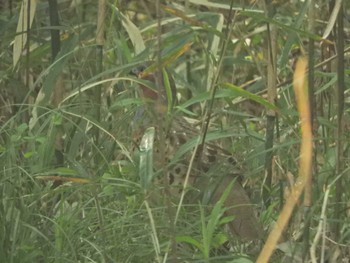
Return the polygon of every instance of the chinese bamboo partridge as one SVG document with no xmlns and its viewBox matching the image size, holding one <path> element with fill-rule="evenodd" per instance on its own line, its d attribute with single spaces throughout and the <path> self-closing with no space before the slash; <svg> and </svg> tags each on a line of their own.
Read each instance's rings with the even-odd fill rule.
<svg viewBox="0 0 350 263">
<path fill-rule="evenodd" d="M 193 159 L 192 157 L 195 146 L 198 142 L 199 130 L 195 127 L 195 123 L 190 122 L 188 118 L 176 116 L 171 116 L 167 113 L 169 104 L 168 101 L 172 100 L 171 105 L 175 104 L 176 98 L 176 92 L 174 83 L 172 79 L 163 77 L 164 71 L 160 73 L 156 70 L 148 74 L 143 66 L 132 71 L 133 74 L 144 80 L 149 81 L 146 85 L 140 84 L 143 98 L 146 100 L 147 109 L 144 113 L 145 116 L 138 119 L 142 126 L 154 127 L 156 131 L 154 146 L 154 168 L 159 171 L 162 170 L 161 174 L 166 174 L 171 194 L 176 196 L 182 191 L 187 172 L 192 158 L 193 160 L 188 183 L 190 191 L 186 192 L 187 197 L 187 201 L 193 204 L 198 203 L 199 198 L 206 204 L 211 205 L 215 204 L 221 197 L 224 192 L 231 182 L 235 181 L 231 190 L 224 203 L 225 211 L 225 216 L 233 216 L 233 220 L 228 225 L 231 233 L 235 236 L 244 241 L 261 239 L 262 235 L 262 230 L 258 222 L 254 212 L 253 206 L 247 194 L 240 183 L 238 178 L 240 174 L 235 158 L 230 153 L 213 143 L 206 143 L 202 148 L 197 150 L 196 154 Z"/>
</svg>

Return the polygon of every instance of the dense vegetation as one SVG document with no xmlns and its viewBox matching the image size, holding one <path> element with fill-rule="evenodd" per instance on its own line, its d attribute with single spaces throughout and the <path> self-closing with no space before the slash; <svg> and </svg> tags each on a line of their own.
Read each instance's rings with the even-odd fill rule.
<svg viewBox="0 0 350 263">
<path fill-rule="evenodd" d="M 0 3 L 0 193 L 0 262 L 255 262 L 264 245 L 263 241 L 244 241 L 229 235 L 224 226 L 223 208 L 219 205 L 210 210 L 198 203 L 190 208 L 172 201 L 166 196 L 157 196 L 165 202 L 155 202 L 150 199 L 149 173 L 153 173 L 153 163 L 141 161 L 132 133 L 133 126 L 139 121 L 138 114 L 147 104 L 139 95 L 139 79 L 129 74 L 132 69 L 152 60 L 158 69 L 166 65 L 169 78 L 176 82 L 178 103 L 171 114 L 185 116 L 201 125 L 210 119 L 207 137 L 212 141 L 216 141 L 237 158 L 243 173 L 242 182 L 250 196 L 266 237 L 273 228 L 300 175 L 299 163 L 305 156 L 300 152 L 301 128 L 293 87 L 293 76 L 297 59 L 304 56 L 308 59 L 307 83 L 313 137 L 312 180 L 305 183 L 305 193 L 298 202 L 269 262 L 343 262 L 350 257 L 349 178 L 349 125 L 347 92 L 350 70 L 349 48 L 350 32 L 350 7 L 348 1 L 216 1 L 198 0 L 154 1 L 150 0 L 124 1 L 17 1 L 8 0 Z"/>
</svg>

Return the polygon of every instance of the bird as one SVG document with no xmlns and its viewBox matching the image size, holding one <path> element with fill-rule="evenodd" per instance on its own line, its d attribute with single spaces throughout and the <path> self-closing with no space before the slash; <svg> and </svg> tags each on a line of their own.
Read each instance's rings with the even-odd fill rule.
<svg viewBox="0 0 350 263">
<path fill-rule="evenodd" d="M 225 209 L 224 215 L 231 219 L 227 224 L 230 233 L 237 239 L 244 241 L 262 240 L 263 233 L 262 228 L 255 214 L 254 207 L 247 193 L 241 184 L 240 180 L 242 172 L 235 157 L 229 152 L 216 143 L 211 142 L 206 143 L 194 153 L 194 150 L 200 131 L 197 127 L 196 122 L 191 119 L 168 112 L 177 104 L 175 83 L 165 68 L 159 69 L 155 66 L 149 66 L 151 61 L 131 70 L 131 74 L 146 82 L 139 83 L 140 97 L 144 99 L 147 109 L 143 112 L 146 116 L 137 119 L 142 120 L 140 126 L 134 125 L 134 129 L 139 131 L 135 135 L 137 143 L 147 127 L 154 127 L 156 132 L 153 157 L 155 170 L 164 171 L 159 173 L 164 177 L 171 195 L 177 197 L 181 194 L 184 188 L 184 182 L 193 154 L 194 158 L 193 166 L 190 171 L 188 183 L 190 191 L 187 195 L 186 201 L 191 204 L 198 203 L 198 199 L 212 207 L 218 202 L 229 185 L 234 183 L 223 205 Z M 179 149 L 185 148 L 187 152 L 179 154 Z M 166 81 L 170 87 L 170 91 L 164 86 Z M 164 178 L 160 178 L 160 182 L 164 182 Z M 165 73 L 168 79 L 164 78 Z"/>
</svg>

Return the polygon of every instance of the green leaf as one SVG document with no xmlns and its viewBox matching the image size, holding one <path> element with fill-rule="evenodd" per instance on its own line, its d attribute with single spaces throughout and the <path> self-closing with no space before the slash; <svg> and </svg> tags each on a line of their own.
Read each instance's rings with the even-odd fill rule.
<svg viewBox="0 0 350 263">
<path fill-rule="evenodd" d="M 142 188 L 145 190 L 149 189 L 150 186 L 153 178 L 153 146 L 155 131 L 154 127 L 149 127 L 145 132 L 142 138 L 140 145 L 140 160 L 139 169 L 141 184 Z"/>
<path fill-rule="evenodd" d="M 64 167 L 59 167 L 51 171 L 53 173 L 59 175 L 73 176 L 77 176 L 78 174 L 79 173 L 75 170 L 70 168 Z"/>
<path fill-rule="evenodd" d="M 173 103 L 175 99 L 172 94 L 173 94 L 172 89 L 169 78 L 167 71 L 163 68 L 162 71 L 164 85 L 166 92 L 168 104 L 168 113 L 170 113 L 172 111 Z"/>
<path fill-rule="evenodd" d="M 23 154 L 24 158 L 27 159 L 31 157 L 36 153 L 32 151 L 29 152 L 27 152 Z"/>
<path fill-rule="evenodd" d="M 42 74 L 47 74 L 46 78 L 43 83 L 41 91 L 37 97 L 36 105 L 43 103 L 49 103 L 51 97 L 54 89 L 56 86 L 57 79 L 61 76 L 62 72 L 70 58 L 74 55 L 75 49 L 78 45 L 77 44 L 79 39 L 78 36 L 74 35 L 64 41 L 61 50 L 58 54 L 53 64 L 52 63 L 48 69 Z"/>
<path fill-rule="evenodd" d="M 183 236 L 176 236 L 176 240 L 177 242 L 181 242 L 193 245 L 194 246 L 200 250 L 202 251 L 203 249 L 202 244 L 198 241 L 190 236 L 186 236 L 187 235 Z"/>
<path fill-rule="evenodd" d="M 222 83 L 221 86 L 224 86 L 222 87 L 227 88 L 234 92 L 237 96 L 240 96 L 254 101 L 272 110 L 278 110 L 278 109 L 275 105 L 271 103 L 259 96 L 255 94 L 249 92 L 239 87 L 229 83 Z"/>
<path fill-rule="evenodd" d="M 223 246 L 228 240 L 228 239 L 227 235 L 226 235 L 222 233 L 219 233 L 213 237 L 213 245 L 215 248 L 219 248 Z"/>
<path fill-rule="evenodd" d="M 53 114 L 52 119 L 52 121 L 53 125 L 58 126 L 62 124 L 62 113 L 61 115 L 58 111 L 56 114 Z"/>
<path fill-rule="evenodd" d="M 38 136 L 40 137 L 35 138 L 35 141 L 41 144 L 43 144 L 47 142 L 47 137 L 42 136 Z"/>
<path fill-rule="evenodd" d="M 219 225 L 226 225 L 226 224 L 231 222 L 237 217 L 233 215 L 231 216 L 226 216 L 222 217 L 222 218 L 219 223 Z"/>
<path fill-rule="evenodd" d="M 22 4 L 18 19 L 18 22 L 16 32 L 17 34 L 14 41 L 13 50 L 13 66 L 15 67 L 20 58 L 21 58 L 23 50 L 26 45 L 27 41 L 27 30 L 31 30 L 33 20 L 35 16 L 37 4 L 37 1 L 30 1 L 26 0 L 28 1 L 22 1 Z M 28 17 L 28 7 L 29 9 L 29 20 Z"/>
<path fill-rule="evenodd" d="M 21 123 L 16 129 L 19 133 L 20 134 L 21 134 L 27 130 L 28 129 L 28 125 L 25 123 Z"/>
<path fill-rule="evenodd" d="M 124 99 L 118 100 L 114 102 L 113 103 L 110 107 L 110 111 L 114 111 L 115 110 L 124 108 L 129 106 L 136 105 L 134 106 L 139 106 L 143 104 L 143 101 L 141 99 L 135 98 L 128 98 Z"/>
<path fill-rule="evenodd" d="M 254 262 L 250 260 L 250 259 L 242 257 L 239 258 L 234 260 L 233 259 L 232 263 L 252 263 Z"/>
<path fill-rule="evenodd" d="M 135 53 L 138 54 L 139 54 L 146 49 L 145 45 L 141 32 L 137 26 L 126 16 L 122 13 L 115 7 L 115 9 L 114 9 L 120 17 L 122 24 L 128 35 L 134 47 Z"/>
</svg>

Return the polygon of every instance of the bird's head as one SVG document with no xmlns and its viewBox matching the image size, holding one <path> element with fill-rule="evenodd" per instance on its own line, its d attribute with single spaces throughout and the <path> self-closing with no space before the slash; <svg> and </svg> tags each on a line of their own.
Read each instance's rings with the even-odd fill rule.
<svg viewBox="0 0 350 263">
<path fill-rule="evenodd" d="M 139 84 L 140 88 L 141 97 L 150 102 L 155 103 L 157 110 L 161 109 L 161 111 L 171 111 L 176 101 L 176 87 L 173 78 L 169 75 L 167 69 L 163 68 L 159 71 L 157 64 L 148 62 L 142 65 L 131 70 L 130 74 L 131 74 L 139 78 L 140 80 Z"/>
</svg>

